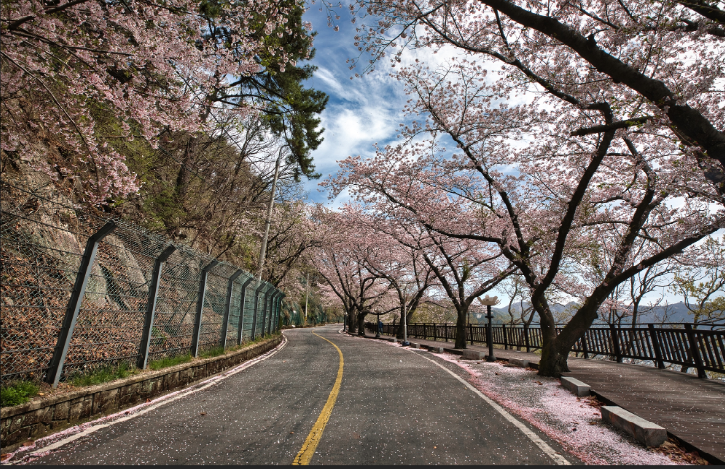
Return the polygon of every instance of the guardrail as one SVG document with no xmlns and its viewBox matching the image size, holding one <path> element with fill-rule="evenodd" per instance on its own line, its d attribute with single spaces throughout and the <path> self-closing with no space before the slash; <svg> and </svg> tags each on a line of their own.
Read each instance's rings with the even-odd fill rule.
<svg viewBox="0 0 725 469">
<path fill-rule="evenodd" d="M 277 328 L 283 294 L 267 281 L 258 283 L 252 274 L 186 246 L 172 243 L 166 238 L 126 222 L 81 210 L 71 205 L 56 189 L 46 188 L 41 192 L 17 187 L 3 180 L 0 185 L 3 196 L 0 202 L 0 303 L 2 310 L 0 364 L 3 382 L 21 379 L 44 380 L 56 386 L 59 381 L 99 366 L 127 362 L 143 369 L 149 360 L 190 353 L 195 356 L 205 349 L 237 345 Z"/>
<path fill-rule="evenodd" d="M 725 374 L 725 330 L 707 330 L 696 328 L 694 324 L 680 324 L 667 327 L 651 324 L 634 327 L 620 327 L 612 325 L 599 327 L 591 327 L 571 350 L 586 357 L 601 355 L 621 363 L 623 358 L 629 358 L 650 361 L 660 369 L 664 369 L 667 363 L 680 365 L 685 369 L 692 367 L 696 369 L 700 378 L 707 378 L 705 370 Z M 505 349 L 516 347 L 525 348 L 527 352 L 541 348 L 542 342 L 541 328 L 502 324 L 492 326 L 492 342 L 497 345 L 503 345 Z M 408 337 L 432 340 L 454 341 L 456 337 L 456 326 L 452 324 L 435 324 L 416 323 L 408 325 Z M 467 325 L 467 339 L 472 344 L 485 342 L 487 325 Z M 400 324 L 384 324 L 382 333 L 392 335 L 397 335 Z M 378 326 L 373 323 L 366 323 L 366 328 L 374 332 Z M 562 327 L 556 327 L 557 333 L 561 332 Z"/>
</svg>

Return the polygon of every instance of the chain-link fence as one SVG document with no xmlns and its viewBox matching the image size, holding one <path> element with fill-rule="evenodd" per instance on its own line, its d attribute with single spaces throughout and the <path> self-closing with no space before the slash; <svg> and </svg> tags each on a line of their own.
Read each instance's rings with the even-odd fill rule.
<svg viewBox="0 0 725 469">
<path fill-rule="evenodd" d="M 53 187 L 29 190 L 0 181 L 2 193 L 0 220 L 0 249 L 1 253 L 0 304 L 2 308 L 0 359 L 3 380 L 27 379 L 54 382 L 99 366 L 127 362 L 144 368 L 149 360 L 190 353 L 195 356 L 204 349 L 233 346 L 277 329 L 281 292 L 267 282 L 258 283 L 250 273 L 183 245 L 174 245 L 168 239 L 126 222 L 90 213 L 73 206 L 66 196 Z"/>
</svg>

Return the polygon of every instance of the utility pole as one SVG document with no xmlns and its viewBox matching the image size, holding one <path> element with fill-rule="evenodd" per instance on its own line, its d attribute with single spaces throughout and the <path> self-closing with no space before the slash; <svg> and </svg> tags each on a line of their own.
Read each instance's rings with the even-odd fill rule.
<svg viewBox="0 0 725 469">
<path fill-rule="evenodd" d="M 308 312 L 308 305 L 309 285 L 309 273 L 307 273 L 306 276 L 306 287 L 305 306 L 305 324 L 306 324 Z"/>
<path fill-rule="evenodd" d="M 407 294 L 404 299 L 403 310 L 403 336 L 404 334 L 402 345 L 405 346 L 411 345 L 410 344 L 407 339 Z"/>
<path fill-rule="evenodd" d="M 275 166 L 275 169 L 272 187 L 270 201 L 268 205 L 265 226 L 265 230 L 260 251 L 259 260 L 259 266 L 257 274 L 257 283 L 260 284 L 266 255 L 266 251 L 269 231 L 271 222 L 271 218 L 275 197 L 280 165 L 282 154 L 280 149 Z"/>
</svg>

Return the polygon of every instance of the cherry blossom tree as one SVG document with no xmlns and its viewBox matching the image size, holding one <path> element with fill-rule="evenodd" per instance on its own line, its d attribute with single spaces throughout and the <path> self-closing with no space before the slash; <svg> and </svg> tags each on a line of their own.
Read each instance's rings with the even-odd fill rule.
<svg viewBox="0 0 725 469">
<path fill-rule="evenodd" d="M 382 212 L 387 204 L 430 231 L 452 238 L 495 244 L 503 256 L 516 267 L 528 284 L 533 305 L 540 318 L 544 341 L 540 374 L 557 375 L 567 370 L 566 359 L 570 349 L 597 317 L 598 310 L 617 286 L 639 272 L 682 251 L 723 226 L 723 211 L 713 206 L 721 197 L 700 170 L 696 172 L 698 155 L 679 151 L 678 144 L 659 135 L 616 126 L 582 136 L 571 136 L 561 129 L 577 128 L 592 120 L 590 109 L 582 109 L 547 93 L 535 97 L 533 102 L 512 105 L 516 87 L 487 77 L 487 70 L 477 63 L 463 61 L 434 72 L 418 64 L 398 73 L 414 97 L 405 111 L 425 118 L 402 130 L 403 143 L 380 149 L 372 159 L 347 158 L 337 178 L 328 183 L 335 193 L 346 187 L 354 197 Z M 600 259 L 601 279 L 581 293 L 584 301 L 558 336 L 547 295 L 566 287 L 567 282 L 581 283 L 591 264 L 588 258 L 594 249 L 606 249 L 611 255 Z M 594 108 L 611 125 L 615 115 L 607 101 Z M 648 243 L 645 257 L 634 256 L 636 243 Z M 451 153 L 443 144 L 451 142 L 456 149 Z M 418 135 L 432 136 L 420 141 Z"/>
<path fill-rule="evenodd" d="M 313 216 L 317 224 L 317 232 L 322 242 L 314 250 L 311 256 L 312 264 L 327 283 L 332 291 L 339 299 L 349 319 L 349 332 L 365 336 L 364 323 L 366 315 L 375 310 L 376 305 L 389 301 L 390 285 L 376 273 L 367 268 L 366 261 L 375 256 L 383 245 L 372 230 L 363 230 L 360 225 L 349 218 L 349 214 L 330 211 L 321 206 Z"/>
<path fill-rule="evenodd" d="M 114 142 L 143 138 L 155 145 L 157 136 L 161 130 L 210 131 L 214 123 L 207 119 L 220 89 L 230 85 L 223 77 L 252 75 L 260 70 L 259 56 L 279 56 L 278 66 L 282 68 L 292 60 L 284 56 L 282 43 L 264 40 L 264 35 L 285 27 L 286 17 L 301 6 L 296 2 L 281 3 L 259 0 L 232 3 L 218 2 L 215 13 L 206 8 L 210 3 L 185 0 L 104 2 L 89 0 L 47 1 L 16 0 L 3 3 L 0 13 L 1 120 L 2 151 L 23 155 L 47 151 L 34 139 L 44 139 L 78 155 L 80 159 L 54 167 L 40 163 L 38 168 L 52 176 L 69 175 L 92 183 L 86 195 L 95 203 L 103 203 L 110 194 L 121 196 L 137 191 L 138 185 L 120 153 L 114 149 Z M 234 113 L 242 117 L 254 111 L 253 102 L 217 108 L 215 112 Z M 117 120 L 113 127 L 101 129 L 96 125 L 96 115 L 110 112 Z M 211 17 L 215 28 L 232 32 L 223 42 L 209 30 Z"/>
<path fill-rule="evenodd" d="M 356 223 L 364 224 L 369 229 L 375 230 L 379 233 L 377 237 L 383 243 L 376 256 L 365 259 L 367 268 L 389 283 L 390 289 L 396 296 L 392 306 L 385 311 L 378 311 L 378 313 L 392 312 L 397 309 L 401 324 L 408 324 L 420 305 L 433 300 L 426 295 L 432 287 L 439 285 L 430 265 L 426 260 L 424 252 L 419 248 L 420 237 L 413 237 L 403 230 L 397 230 L 384 220 L 370 216 L 366 216 L 348 206 L 346 213 L 355 214 Z M 404 327 L 399 327 L 397 331 L 397 338 L 404 339 Z"/>
<path fill-rule="evenodd" d="M 390 232 L 397 232 L 396 241 L 418 252 L 438 281 L 439 288 L 443 290 L 457 312 L 455 348 L 463 349 L 467 348 L 467 331 L 466 327 L 469 311 L 474 300 L 493 289 L 515 271 L 516 267 L 506 260 L 501 254 L 500 250 L 491 249 L 491 244 L 477 240 L 443 235 L 424 226 L 401 224 L 400 229 Z"/>
<path fill-rule="evenodd" d="M 439 49 L 446 45 L 477 60 L 502 66 L 501 85 L 545 94 L 586 114 L 588 119 L 571 122 L 559 130 L 576 136 L 598 135 L 604 138 L 618 129 L 632 129 L 678 143 L 681 162 L 693 161 L 722 198 L 725 193 L 725 144 L 723 94 L 725 15 L 721 2 L 680 0 L 658 0 L 645 2 L 633 0 L 579 0 L 560 2 L 534 2 L 519 0 L 359 0 L 352 12 L 365 20 L 366 13 L 373 22 L 359 27 L 356 45 L 373 56 L 372 63 L 389 53 L 394 67 L 406 48 Z"/>
</svg>

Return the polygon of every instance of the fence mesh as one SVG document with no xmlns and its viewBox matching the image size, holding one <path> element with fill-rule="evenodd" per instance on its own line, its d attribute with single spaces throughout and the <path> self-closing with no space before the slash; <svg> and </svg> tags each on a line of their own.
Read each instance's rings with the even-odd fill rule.
<svg viewBox="0 0 725 469">
<path fill-rule="evenodd" d="M 88 271 L 87 283 L 69 344 L 61 379 L 105 365 L 123 362 L 136 363 L 140 353 L 145 317 L 151 299 L 150 290 L 156 258 L 172 243 L 164 237 L 129 223 L 89 212 L 73 206 L 65 195 L 53 188 L 25 189 L 0 181 L 3 196 L 0 205 L 0 304 L 2 308 L 0 359 L 3 380 L 28 379 L 45 379 L 66 316 L 89 238 L 110 221 L 117 227 L 98 243 L 96 256 Z M 155 317 L 150 334 L 149 360 L 190 353 L 200 293 L 203 287 L 204 297 L 199 334 L 199 350 L 221 346 L 225 308 L 230 277 L 241 269 L 222 261 L 209 270 L 204 289 L 202 270 L 214 261 L 212 257 L 183 245 L 175 245 L 176 249 L 163 264 L 156 301 Z M 243 319 L 242 340 L 252 339 L 255 281 L 248 282 L 242 311 L 242 287 L 253 275 L 243 271 L 232 283 L 226 340 L 226 346 L 237 345 L 239 320 Z M 270 283 L 262 282 L 255 335 L 260 335 L 264 292 L 277 290 Z M 273 312 L 269 303 L 266 317 Z"/>
</svg>

